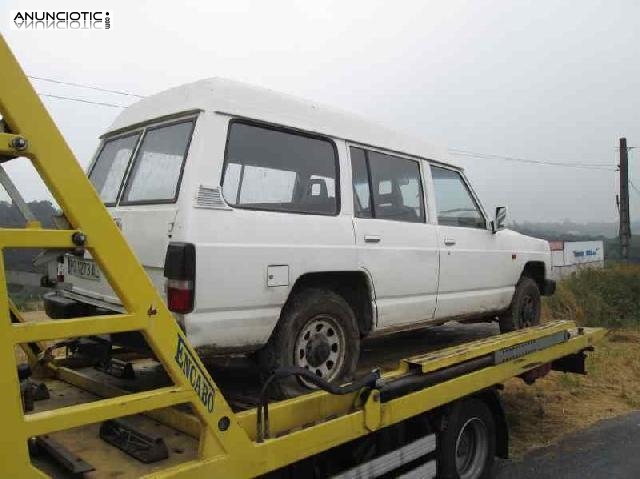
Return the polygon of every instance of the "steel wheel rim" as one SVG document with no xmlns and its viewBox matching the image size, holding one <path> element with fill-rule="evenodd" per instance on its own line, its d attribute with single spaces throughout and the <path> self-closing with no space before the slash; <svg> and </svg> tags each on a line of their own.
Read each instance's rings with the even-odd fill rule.
<svg viewBox="0 0 640 479">
<path fill-rule="evenodd" d="M 478 418 L 470 418 L 463 426 L 460 430 L 456 442 L 455 458 L 456 460 L 456 469 L 460 479 L 477 479 L 482 473 L 487 460 L 489 445 L 486 425 Z"/>
<path fill-rule="evenodd" d="M 346 348 L 344 331 L 333 317 L 321 314 L 310 319 L 301 330 L 296 339 L 294 351 L 294 365 L 306 369 L 327 381 L 332 381 L 338 376 L 345 359 Z M 308 387 L 313 386 L 303 379 L 300 381 Z"/>
</svg>

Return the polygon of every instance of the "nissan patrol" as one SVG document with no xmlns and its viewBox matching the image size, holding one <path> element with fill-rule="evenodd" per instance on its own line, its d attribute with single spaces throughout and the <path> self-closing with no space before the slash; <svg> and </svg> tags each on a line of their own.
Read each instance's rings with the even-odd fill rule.
<svg viewBox="0 0 640 479">
<path fill-rule="evenodd" d="M 327 381 L 344 382 L 355 372 L 362 337 L 457 320 L 468 321 L 499 320 L 501 332 L 537 324 L 540 319 L 540 296 L 553 293 L 554 283 L 549 279 L 550 253 L 547 242 L 504 229 L 506 210 L 502 206 L 490 218 L 461 169 L 448 163 L 446 151 L 348 114 L 285 95 L 225 80 L 212 79 L 178 87 L 141 100 L 124 111 L 103 137 L 88 173 L 94 187 L 191 341 L 204 354 L 252 353 L 266 372 L 285 365 L 304 367 Z M 45 298 L 46 311 L 53 319 L 124 310 L 117 296 L 86 251 L 61 255 L 58 287 Z M 295 394 L 310 386 L 292 377 L 279 384 L 284 394 Z"/>
</svg>

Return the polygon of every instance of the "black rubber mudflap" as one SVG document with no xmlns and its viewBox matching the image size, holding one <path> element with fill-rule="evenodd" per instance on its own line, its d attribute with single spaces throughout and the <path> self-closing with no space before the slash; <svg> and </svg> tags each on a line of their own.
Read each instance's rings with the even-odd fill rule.
<svg viewBox="0 0 640 479">
<path fill-rule="evenodd" d="M 106 421 L 101 425 L 99 434 L 101 439 L 118 448 L 132 457 L 144 463 L 154 463 L 168 458 L 168 449 L 163 439 L 159 437 L 152 437 L 138 431 L 121 420 L 114 419 Z"/>
</svg>

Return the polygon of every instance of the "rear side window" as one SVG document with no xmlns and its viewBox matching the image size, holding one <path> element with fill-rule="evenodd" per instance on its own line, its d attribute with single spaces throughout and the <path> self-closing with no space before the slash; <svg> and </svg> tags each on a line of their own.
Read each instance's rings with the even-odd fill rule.
<svg viewBox="0 0 640 479">
<path fill-rule="evenodd" d="M 106 140 L 102 147 L 89 177 L 94 187 L 105 204 L 113 204 L 116 202 L 125 173 L 136 145 L 140 136 L 139 134 L 133 134 L 127 136 Z"/>
<path fill-rule="evenodd" d="M 383 219 L 408 222 L 425 222 L 424 198 L 420 173 L 420 167 L 417 161 L 358 148 L 351 148 L 351 153 L 354 195 L 354 207 L 356 217 Z"/>
<path fill-rule="evenodd" d="M 433 181 L 438 219 L 438 223 L 442 225 L 452 226 L 482 228 L 486 228 L 486 221 L 478 205 L 474 199 L 459 172 L 445 168 L 435 166 L 431 164 L 431 170 Z"/>
<path fill-rule="evenodd" d="M 129 176 L 123 197 L 122 203 L 151 202 L 161 202 L 174 201 L 177 196 L 178 185 L 191 136 L 194 124 L 192 120 L 147 130 L 138 151 Z"/>
<path fill-rule="evenodd" d="M 335 215 L 338 211 L 338 178 L 337 158 L 333 143 L 327 139 L 304 135 L 277 129 L 238 122 L 232 122 L 230 126 L 225 161 L 225 169 L 222 183 L 225 200 L 232 206 L 254 209 L 301 213 Z"/>
</svg>

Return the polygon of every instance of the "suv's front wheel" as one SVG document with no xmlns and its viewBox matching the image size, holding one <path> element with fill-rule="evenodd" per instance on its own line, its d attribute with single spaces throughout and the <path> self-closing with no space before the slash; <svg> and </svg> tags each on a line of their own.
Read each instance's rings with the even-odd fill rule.
<svg viewBox="0 0 640 479">
<path fill-rule="evenodd" d="M 295 294 L 284 307 L 280 320 L 266 346 L 257 354 L 262 370 L 268 374 L 282 366 L 295 366 L 303 368 L 332 383 L 341 384 L 352 379 L 356 369 L 360 348 L 359 331 L 354 313 L 343 297 L 329 290 L 317 288 L 310 288 Z M 302 379 L 293 376 L 278 380 L 276 387 L 280 396 L 291 397 L 307 392 L 314 387 Z"/>
<path fill-rule="evenodd" d="M 533 326 L 540 325 L 541 309 L 541 296 L 538 284 L 532 279 L 523 275 L 517 284 L 510 308 L 499 317 L 499 324 L 501 333 L 508 332 Z"/>
</svg>

